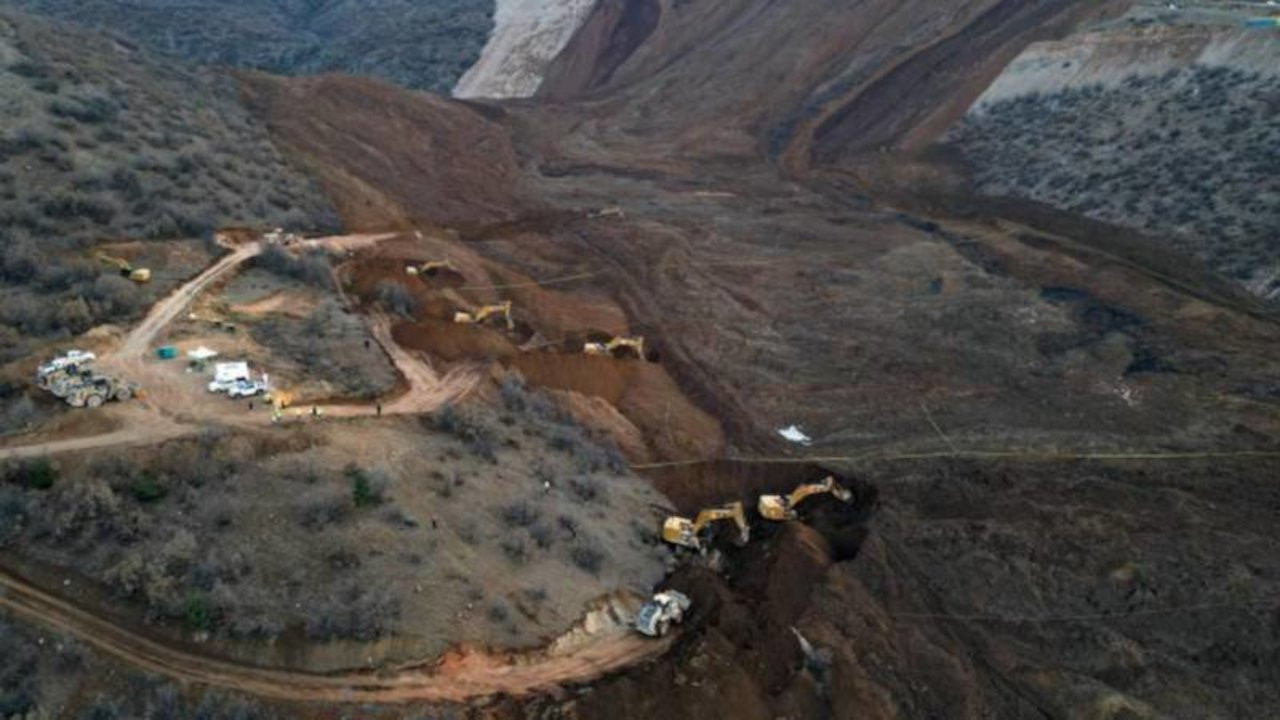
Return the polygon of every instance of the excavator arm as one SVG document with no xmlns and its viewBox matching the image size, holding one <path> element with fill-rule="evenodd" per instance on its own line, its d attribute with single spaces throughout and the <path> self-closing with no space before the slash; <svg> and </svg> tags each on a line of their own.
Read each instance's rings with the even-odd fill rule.
<svg viewBox="0 0 1280 720">
<path fill-rule="evenodd" d="M 641 359 L 645 358 L 644 337 L 624 337 L 618 336 L 604 343 L 592 342 L 584 344 L 584 353 L 592 355 L 608 355 L 619 356 L 617 351 L 625 349 L 634 352 L 637 357 Z"/>
<path fill-rule="evenodd" d="M 457 273 L 457 270 L 449 260 L 441 260 L 437 261 L 429 261 L 416 265 L 406 266 L 406 273 L 412 276 L 434 276 L 439 270 L 449 270 Z"/>
<path fill-rule="evenodd" d="M 456 323 L 471 324 L 479 324 L 496 315 L 500 315 L 504 318 L 508 331 L 513 331 L 515 327 L 511 314 L 512 302 L 508 300 L 500 304 L 485 306 L 472 313 L 464 312 L 457 312 L 454 319 Z"/>
<path fill-rule="evenodd" d="M 800 502 L 814 495 L 829 494 L 846 503 L 852 500 L 852 492 L 838 484 L 833 476 L 829 476 L 820 482 L 801 485 L 786 496 L 774 495 L 763 495 L 759 497 L 758 510 L 762 517 L 775 521 L 783 521 L 795 519 L 797 515 L 795 508 Z"/>
<path fill-rule="evenodd" d="M 109 255 L 101 251 L 97 251 L 94 256 L 100 261 L 117 268 L 122 276 L 136 283 L 145 283 L 151 281 L 151 271 L 146 268 L 134 268 L 130 262 L 122 258 Z"/>
</svg>

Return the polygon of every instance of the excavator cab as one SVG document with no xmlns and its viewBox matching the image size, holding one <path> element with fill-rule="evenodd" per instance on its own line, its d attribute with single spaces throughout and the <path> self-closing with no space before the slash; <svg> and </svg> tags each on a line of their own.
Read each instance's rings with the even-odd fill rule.
<svg viewBox="0 0 1280 720">
<path fill-rule="evenodd" d="M 453 264 L 448 260 L 441 260 L 437 261 L 428 261 L 418 265 L 414 265 L 406 266 L 406 273 L 411 276 L 418 276 L 433 277 L 438 274 L 440 270 L 448 270 L 457 273 L 459 272 Z"/>
<path fill-rule="evenodd" d="M 604 343 L 594 342 L 585 343 L 583 349 L 585 354 L 592 355 L 622 357 L 629 353 L 634 353 L 636 357 L 642 359 L 646 357 L 643 337 L 616 337 Z"/>
<path fill-rule="evenodd" d="M 484 306 L 473 313 L 460 311 L 454 314 L 454 322 L 461 324 L 481 324 L 491 317 L 500 316 L 505 319 L 507 331 L 512 331 L 516 328 L 511 315 L 512 302 L 509 300 L 499 304 Z"/>
<path fill-rule="evenodd" d="M 853 493 L 836 482 L 834 476 L 829 476 L 820 482 L 800 485 L 788 495 L 761 495 L 758 502 L 758 510 L 761 516 L 768 520 L 781 522 L 796 519 L 797 515 L 795 508 L 800 502 L 809 497 L 822 494 L 830 494 L 841 501 L 847 503 L 852 501 Z"/>
<path fill-rule="evenodd" d="M 744 545 L 749 541 L 750 531 L 741 502 L 734 502 L 721 507 L 702 510 L 694 520 L 676 516 L 667 517 L 663 527 L 663 541 L 679 546 L 692 549 L 704 554 L 709 548 L 708 539 L 703 536 L 704 531 L 714 522 L 724 520 L 732 520 L 738 528 L 737 544 Z"/>
</svg>

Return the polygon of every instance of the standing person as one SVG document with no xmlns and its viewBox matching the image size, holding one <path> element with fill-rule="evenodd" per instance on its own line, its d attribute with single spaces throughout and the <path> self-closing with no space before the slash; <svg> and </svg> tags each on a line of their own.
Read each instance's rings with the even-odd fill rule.
<svg viewBox="0 0 1280 720">
<path fill-rule="evenodd" d="M 376 416 L 380 418 L 382 415 L 382 404 L 379 400 L 376 404 Z"/>
</svg>

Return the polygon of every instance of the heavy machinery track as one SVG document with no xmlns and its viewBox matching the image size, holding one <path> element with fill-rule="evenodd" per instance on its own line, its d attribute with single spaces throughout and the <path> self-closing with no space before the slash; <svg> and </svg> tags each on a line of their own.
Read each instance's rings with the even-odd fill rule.
<svg viewBox="0 0 1280 720">
<path fill-rule="evenodd" d="M 0 607 L 16 617 L 45 625 L 82 641 L 137 668 L 177 680 L 241 692 L 268 699 L 296 702 L 383 703 L 455 702 L 501 694 L 518 697 L 552 689 L 565 684 L 587 682 L 662 654 L 670 647 L 675 635 L 662 640 L 644 638 L 621 629 L 616 633 L 562 653 L 507 656 L 473 652 L 445 656 L 444 660 L 408 665 L 386 671 L 353 671 L 323 674 L 268 669 L 204 656 L 176 646 L 139 635 L 0 571 Z"/>
</svg>

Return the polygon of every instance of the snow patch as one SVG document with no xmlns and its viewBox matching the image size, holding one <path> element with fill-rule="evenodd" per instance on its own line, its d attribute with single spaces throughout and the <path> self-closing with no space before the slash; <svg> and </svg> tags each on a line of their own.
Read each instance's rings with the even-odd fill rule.
<svg viewBox="0 0 1280 720">
<path fill-rule="evenodd" d="M 479 60 L 461 77 L 452 93 L 457 98 L 508 98 L 532 96 L 542 83 L 547 66 L 561 51 L 584 22 L 594 6 L 596 0 L 497 0 L 494 27 Z"/>
</svg>

